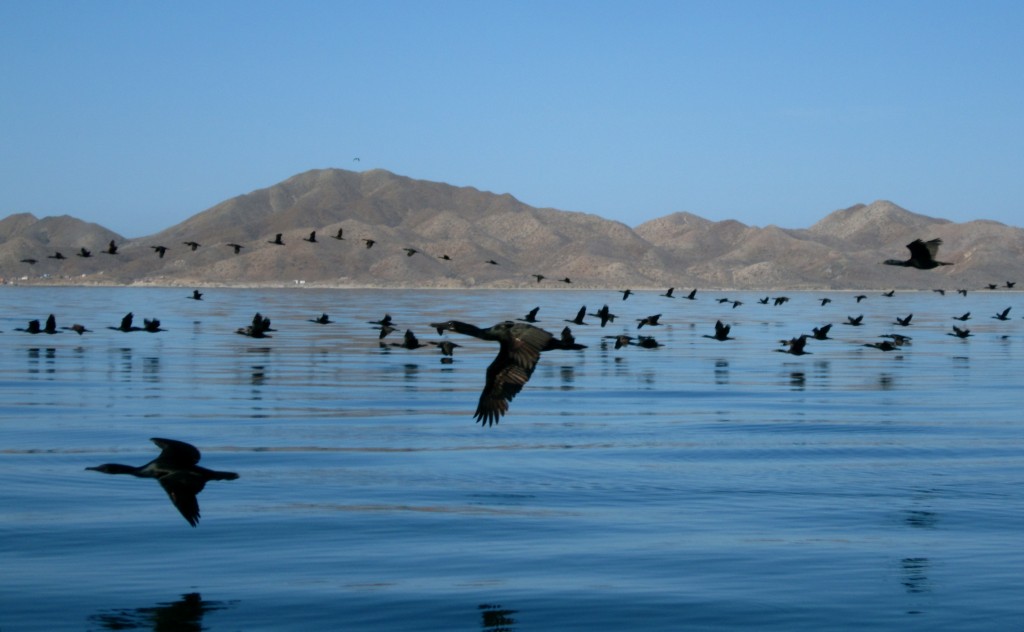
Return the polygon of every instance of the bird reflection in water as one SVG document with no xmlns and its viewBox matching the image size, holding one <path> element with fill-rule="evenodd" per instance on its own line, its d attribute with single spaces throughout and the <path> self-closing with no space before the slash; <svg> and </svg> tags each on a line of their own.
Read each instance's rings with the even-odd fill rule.
<svg viewBox="0 0 1024 632">
<path fill-rule="evenodd" d="M 727 360 L 723 359 L 718 359 L 715 363 L 714 375 L 715 377 L 715 384 L 720 386 L 729 384 L 729 364 Z"/>
<path fill-rule="evenodd" d="M 483 630 L 493 632 L 509 632 L 515 628 L 512 627 L 517 621 L 511 616 L 518 611 L 505 608 L 497 604 L 482 604 L 477 607 L 480 611 L 482 619 L 481 625 Z"/>
<path fill-rule="evenodd" d="M 575 381 L 575 368 L 572 366 L 560 366 L 559 371 L 562 385 L 560 386 L 561 390 L 573 390 L 573 384 Z"/>
<path fill-rule="evenodd" d="M 902 579 L 901 582 L 907 592 L 913 594 L 930 592 L 930 583 L 927 574 L 930 564 L 929 559 L 924 557 L 908 557 L 901 560 Z"/>
<path fill-rule="evenodd" d="M 196 632 L 206 629 L 202 621 L 205 614 L 233 606 L 235 602 L 213 601 L 204 601 L 199 593 L 183 594 L 178 601 L 161 603 L 153 606 L 134 608 L 113 609 L 89 616 L 90 623 L 97 625 L 104 629 L 113 630 L 152 630 L 156 632 Z"/>
<path fill-rule="evenodd" d="M 803 391 L 806 387 L 806 376 L 804 372 L 800 371 L 797 371 L 790 373 L 790 382 L 791 390 Z"/>
<path fill-rule="evenodd" d="M 56 349 L 52 348 L 41 349 L 39 348 L 28 348 L 28 357 L 33 364 L 37 364 L 41 358 L 45 360 L 44 364 L 45 368 L 41 369 L 36 366 L 30 366 L 28 372 L 31 374 L 37 374 L 41 373 L 52 374 L 56 373 L 55 369 Z"/>
</svg>

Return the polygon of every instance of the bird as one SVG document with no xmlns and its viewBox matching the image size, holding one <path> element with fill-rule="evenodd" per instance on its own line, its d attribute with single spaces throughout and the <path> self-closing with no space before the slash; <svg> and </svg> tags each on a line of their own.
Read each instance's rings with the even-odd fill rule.
<svg viewBox="0 0 1024 632">
<path fill-rule="evenodd" d="M 39 261 L 33 258 L 24 258 L 26 259 L 22 259 L 19 261 L 23 263 L 27 263 L 30 265 L 34 265 Z"/>
<path fill-rule="evenodd" d="M 586 307 L 584 304 L 579 310 L 576 316 L 572 319 L 565 319 L 564 318 L 565 322 L 569 322 L 580 326 L 589 325 L 583 321 L 584 317 L 587 315 L 586 311 Z"/>
<path fill-rule="evenodd" d="M 822 307 L 832 302 L 831 299 L 826 297 L 819 300 Z"/>
<path fill-rule="evenodd" d="M 184 246 L 185 245 L 187 246 L 194 252 L 202 245 L 198 243 L 198 242 L 190 240 L 191 241 L 182 242 Z"/>
<path fill-rule="evenodd" d="M 923 270 L 933 269 L 940 266 L 947 265 L 952 265 L 951 263 L 939 261 L 935 259 L 939 247 L 942 243 L 942 239 L 933 239 L 926 242 L 918 238 L 905 246 L 910 252 L 910 258 L 906 260 L 886 259 L 883 264 L 906 267 L 911 267 Z"/>
<path fill-rule="evenodd" d="M 38 334 L 42 333 L 42 328 L 39 319 L 34 319 L 29 321 L 26 328 L 14 328 L 18 331 L 23 331 L 30 334 Z"/>
<path fill-rule="evenodd" d="M 969 311 L 959 316 L 954 316 L 951 318 L 961 321 L 966 321 L 970 319 L 971 313 L 970 311 Z"/>
<path fill-rule="evenodd" d="M 92 256 L 92 255 L 91 251 L 82 246 L 77 254 L 75 255 L 84 258 L 88 258 Z"/>
<path fill-rule="evenodd" d="M 881 342 L 865 343 L 864 342 L 863 346 L 876 348 L 883 351 L 890 351 L 898 349 L 901 346 L 893 342 L 887 341 L 879 341 Z"/>
<path fill-rule="evenodd" d="M 63 260 L 67 258 L 61 253 L 62 252 L 56 251 L 54 255 L 49 255 L 47 258 L 59 260 Z"/>
<path fill-rule="evenodd" d="M 275 245 L 285 245 L 282 239 L 283 234 L 278 232 L 273 240 L 268 240 L 267 243 Z"/>
<path fill-rule="evenodd" d="M 767 305 L 770 301 L 770 296 L 766 296 L 758 300 L 758 303 L 763 305 Z"/>
<path fill-rule="evenodd" d="M 531 323 L 538 322 L 538 319 L 536 317 L 539 311 L 540 307 L 538 306 L 532 309 L 521 319 L 516 319 L 521 321 Z"/>
<path fill-rule="evenodd" d="M 912 338 L 908 336 L 901 334 L 891 333 L 889 334 L 884 334 L 880 337 L 891 339 L 894 344 L 898 346 L 910 346 L 912 343 Z"/>
<path fill-rule="evenodd" d="M 610 312 L 609 308 L 607 304 L 606 304 L 596 312 L 588 315 L 599 318 L 601 323 L 601 327 L 603 327 L 609 322 L 613 322 L 616 316 Z"/>
<path fill-rule="evenodd" d="M 442 358 L 442 363 L 446 359 L 450 359 L 453 355 L 454 349 L 462 346 L 449 340 L 443 340 L 441 341 L 432 341 L 428 343 L 437 346 L 440 350 L 443 356 L 447 356 L 447 358 Z"/>
<path fill-rule="evenodd" d="M 890 297 L 890 298 L 894 296 L 894 290 L 889 290 L 891 291 L 884 292 L 883 291 L 882 296 L 886 297 Z"/>
<path fill-rule="evenodd" d="M 160 245 L 150 247 L 155 251 L 159 258 L 163 259 L 168 249 L 167 247 Z"/>
<path fill-rule="evenodd" d="M 364 238 L 361 240 L 365 243 L 365 247 L 368 249 L 372 248 L 372 246 L 376 243 L 374 239 Z"/>
<path fill-rule="evenodd" d="M 368 324 L 373 324 L 383 326 L 388 326 L 392 325 L 393 319 L 391 315 L 385 312 L 385 315 L 380 319 L 376 321 L 367 321 Z"/>
<path fill-rule="evenodd" d="M 994 283 L 988 283 L 987 285 L 987 289 L 992 290 L 994 290 L 998 288 L 998 285 Z"/>
<path fill-rule="evenodd" d="M 445 261 L 452 261 L 452 258 L 447 254 L 443 254 L 436 257 Z"/>
<path fill-rule="evenodd" d="M 134 314 L 130 312 L 123 317 L 119 326 L 115 327 L 108 327 L 108 329 L 126 332 L 140 331 L 143 329 L 133 325 Z"/>
<path fill-rule="evenodd" d="M 313 322 L 319 324 L 329 324 L 333 322 L 329 317 L 327 313 L 322 313 L 321 315 L 315 318 L 309 319 L 309 322 Z"/>
<path fill-rule="evenodd" d="M 831 323 L 819 327 L 812 328 L 812 337 L 818 340 L 826 340 L 831 339 L 828 335 L 832 325 Z"/>
<path fill-rule="evenodd" d="M 1006 281 L 1004 286 L 1008 289 L 1013 289 L 1016 283 L 1015 281 Z"/>
<path fill-rule="evenodd" d="M 863 315 L 858 315 L 860 316 L 854 317 L 848 316 L 845 324 L 853 326 L 861 326 L 863 323 Z"/>
<path fill-rule="evenodd" d="M 107 249 L 101 251 L 107 254 L 114 255 L 118 254 L 118 247 L 113 239 L 109 243 Z"/>
<path fill-rule="evenodd" d="M 407 257 L 411 257 L 418 252 L 418 250 L 414 248 L 403 248 L 403 249 L 406 253 Z"/>
<path fill-rule="evenodd" d="M 965 297 L 967 296 L 968 292 L 968 290 L 966 289 L 956 289 L 957 293 Z"/>
<path fill-rule="evenodd" d="M 962 339 L 971 336 L 970 330 L 966 328 L 962 329 L 954 325 L 952 326 L 953 332 L 951 333 L 947 333 L 947 335 L 954 336 Z"/>
<path fill-rule="evenodd" d="M 731 325 L 724 324 L 719 319 L 715 324 L 715 335 L 709 335 L 705 334 L 704 337 L 721 341 L 731 340 L 735 339 L 728 335 L 731 329 Z"/>
<path fill-rule="evenodd" d="M 644 348 L 656 348 L 664 346 L 656 340 L 653 336 L 646 336 L 640 335 L 637 339 L 636 346 Z"/>
<path fill-rule="evenodd" d="M 245 247 L 244 246 L 239 244 L 233 243 L 229 243 L 225 245 L 234 249 L 234 254 L 240 254 L 241 249 Z"/>
<path fill-rule="evenodd" d="M 428 345 L 420 342 L 413 332 L 409 329 L 407 329 L 404 335 L 403 341 L 400 343 L 392 343 L 392 346 L 399 347 L 412 350 L 426 346 Z"/>
<path fill-rule="evenodd" d="M 236 333 L 250 337 L 257 338 L 266 338 L 273 337 L 267 334 L 268 331 L 275 331 L 270 327 L 271 323 L 269 318 L 264 317 L 261 313 L 257 312 L 254 316 L 250 325 L 236 330 Z"/>
<path fill-rule="evenodd" d="M 491 265 L 498 265 L 498 262 L 492 259 L 490 259 L 485 262 Z"/>
<path fill-rule="evenodd" d="M 911 320 L 913 317 L 912 313 L 905 317 L 906 318 L 901 318 L 897 316 L 896 319 L 895 324 L 905 327 L 911 325 Z"/>
<path fill-rule="evenodd" d="M 532 276 L 536 278 L 537 283 L 540 283 L 543 279 L 547 278 L 542 274 L 533 274 Z"/>
<path fill-rule="evenodd" d="M 660 325 L 659 320 L 662 314 L 658 314 L 652 315 L 636 320 L 638 321 L 637 329 L 641 328 L 645 325 L 652 326 L 656 326 Z"/>
<path fill-rule="evenodd" d="M 673 294 L 675 288 L 673 287 L 669 287 L 666 292 L 660 295 L 661 296 L 671 298 L 676 298 Z"/>
<path fill-rule="evenodd" d="M 344 240 L 343 234 L 344 230 L 342 227 L 339 227 L 337 233 L 331 236 L 337 240 Z"/>
<path fill-rule="evenodd" d="M 56 324 L 56 320 L 54 315 L 50 314 L 47 319 L 44 327 L 41 333 L 52 334 L 50 335 L 59 333 Z"/>
<path fill-rule="evenodd" d="M 689 300 L 696 300 L 696 298 L 697 288 L 694 288 L 688 295 L 683 298 L 685 298 Z"/>
<path fill-rule="evenodd" d="M 191 296 L 187 297 L 193 300 L 202 300 L 203 293 L 198 290 L 193 290 L 193 292 Z"/>
<path fill-rule="evenodd" d="M 144 319 L 144 325 L 143 330 L 149 333 L 154 333 L 161 332 L 166 330 L 161 328 L 160 325 L 161 324 L 159 319 L 154 318 L 152 319 Z"/>
<path fill-rule="evenodd" d="M 775 306 L 779 306 L 784 304 L 790 300 L 790 298 L 785 296 L 774 297 L 773 304 Z"/>
<path fill-rule="evenodd" d="M 807 335 L 801 335 L 782 342 L 786 349 L 774 349 L 778 352 L 788 353 L 792 355 L 803 355 L 811 353 L 806 351 L 805 350 L 807 339 Z"/>
<path fill-rule="evenodd" d="M 567 284 L 571 284 L 572 282 L 570 278 L 569 277 L 565 277 L 560 281 Z"/>
<path fill-rule="evenodd" d="M 635 344 L 632 342 L 633 338 L 626 334 L 619 334 L 617 335 L 612 335 L 604 336 L 604 338 L 609 339 L 615 340 L 614 347 L 615 349 L 619 349 L 624 346 Z"/>
<path fill-rule="evenodd" d="M 1008 315 L 1012 307 L 1007 307 L 1002 312 L 995 314 L 992 318 L 1005 321 L 1009 319 Z"/>
<path fill-rule="evenodd" d="M 238 473 L 211 470 L 198 465 L 201 455 L 199 450 L 193 445 L 180 441 L 162 438 L 152 438 L 151 441 L 161 449 L 161 453 L 153 460 L 141 466 L 134 466 L 112 463 L 91 467 L 84 469 L 110 474 L 128 474 L 141 478 L 152 478 L 157 480 L 168 495 L 171 501 L 188 523 L 193 527 L 197 527 L 200 517 L 200 513 L 197 496 L 204 488 L 207 482 L 214 480 L 235 480 L 239 478 Z"/>
<path fill-rule="evenodd" d="M 863 300 L 867 298 L 867 296 L 862 294 L 855 296 L 856 302 L 859 303 Z"/>
<path fill-rule="evenodd" d="M 486 370 L 485 383 L 473 418 L 484 426 L 494 425 L 508 410 L 510 402 L 522 389 L 531 376 L 540 358 L 541 351 L 564 348 L 564 343 L 545 330 L 526 323 L 510 321 L 499 322 L 486 330 L 460 321 L 450 320 L 431 324 L 440 334 L 449 331 L 471 336 L 482 340 L 498 342 L 500 346 L 498 354 Z"/>
<path fill-rule="evenodd" d="M 303 240 L 312 243 L 317 243 L 316 234 L 316 230 L 312 230 L 308 237 L 304 237 Z"/>
<path fill-rule="evenodd" d="M 937 293 L 941 295 L 941 296 L 945 296 L 945 289 L 939 288 L 937 289 L 933 289 L 932 291 Z"/>
<path fill-rule="evenodd" d="M 576 342 L 576 340 L 569 326 L 565 326 L 560 333 L 559 341 L 561 349 L 574 350 L 581 350 L 586 348 L 586 346 Z"/>
<path fill-rule="evenodd" d="M 75 323 L 68 327 L 61 327 L 61 329 L 72 331 L 80 335 L 93 331 L 88 329 L 85 326 L 77 323 Z"/>
</svg>

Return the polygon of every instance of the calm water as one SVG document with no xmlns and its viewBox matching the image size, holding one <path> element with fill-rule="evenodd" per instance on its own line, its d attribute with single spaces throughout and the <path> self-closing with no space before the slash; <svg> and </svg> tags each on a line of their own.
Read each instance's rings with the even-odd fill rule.
<svg viewBox="0 0 1024 632">
<path fill-rule="evenodd" d="M 792 293 L 784 306 L 760 305 L 750 293 L 701 292 L 695 302 L 643 292 L 623 302 L 618 292 L 451 292 L 208 289 L 204 301 L 187 300 L 190 289 L 4 288 L 0 299 L 0 630 L 210 630 L 353 629 L 424 630 L 617 630 L 1024 629 L 1024 322 L 1024 302 L 1013 292 L 877 294 L 857 305 L 851 292 Z M 423 340 L 440 339 L 426 324 L 452 317 L 487 326 L 541 305 L 539 324 L 557 333 L 583 304 L 594 311 L 606 302 L 620 318 L 613 326 L 573 327 L 584 352 L 549 351 L 501 424 L 483 429 L 471 418 L 495 345 L 460 336 L 453 364 L 442 364 L 437 349 L 380 348 L 371 321 L 391 313 L 400 329 L 385 341 L 397 343 L 408 326 Z M 155 482 L 83 470 L 108 461 L 143 464 L 158 452 L 149 437 L 184 439 L 202 448 L 204 466 L 241 473 L 240 480 L 210 483 L 200 497 L 203 519 L 197 530 L 188 526 Z M 613 349 L 601 335 L 635 331 L 636 319 L 660 311 L 664 325 L 649 329 L 665 347 Z M 802 358 L 776 352 L 779 342 L 829 321 L 834 341 L 810 341 Z M 81 321 L 94 332 L 31 335 L 14 329 L 53 312 L 62 326 Z M 161 319 L 165 333 L 108 331 L 127 312 Z M 279 329 L 272 339 L 254 340 L 233 334 L 259 310 Z M 891 331 L 913 336 L 913 345 L 891 353 L 861 346 Z M 706 339 L 718 318 L 733 325 L 731 342 Z M 975 334 L 965 341 L 947 335 L 955 323 Z M 863 312 L 863 327 L 838 324 Z M 1006 323 L 990 316 L 1014 305 Z M 306 321 L 328 312 L 334 325 Z M 965 324 L 951 319 L 967 310 L 974 316 Z M 740 298 L 737 310 L 715 297 Z M 892 324 L 912 312 L 911 327 Z"/>
</svg>

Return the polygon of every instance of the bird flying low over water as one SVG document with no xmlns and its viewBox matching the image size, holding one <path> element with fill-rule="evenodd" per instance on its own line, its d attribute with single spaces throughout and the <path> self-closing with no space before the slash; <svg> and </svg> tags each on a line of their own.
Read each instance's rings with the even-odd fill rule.
<svg viewBox="0 0 1024 632">
<path fill-rule="evenodd" d="M 854 317 L 848 316 L 845 324 L 853 326 L 861 326 L 863 323 L 863 314 Z"/>
<path fill-rule="evenodd" d="M 273 337 L 266 333 L 275 330 L 270 327 L 271 323 L 270 319 L 257 312 L 254 316 L 250 325 L 236 330 L 236 333 L 250 337 L 257 338 L 266 338 Z"/>
<path fill-rule="evenodd" d="M 93 331 L 88 329 L 83 325 L 77 323 L 73 323 L 70 327 L 65 326 L 60 328 L 62 329 L 72 331 L 80 335 Z"/>
<path fill-rule="evenodd" d="M 167 494 L 174 505 L 189 524 L 194 527 L 198 525 L 200 514 L 197 496 L 210 480 L 234 480 L 239 478 L 238 473 L 211 470 L 198 465 L 201 455 L 198 449 L 191 444 L 169 439 L 154 438 L 150 440 L 162 450 L 159 456 L 142 466 L 134 466 L 109 463 L 85 469 L 110 474 L 129 474 L 136 477 L 156 479 Z"/>
<path fill-rule="evenodd" d="M 1009 319 L 1008 315 L 1011 310 L 1011 307 L 1006 307 L 1002 312 L 995 314 L 992 318 L 1005 321 Z"/>
<path fill-rule="evenodd" d="M 704 337 L 722 341 L 731 340 L 735 339 L 728 335 L 731 329 L 731 325 L 725 324 L 719 319 L 715 324 L 715 335 L 704 335 Z"/>
<path fill-rule="evenodd" d="M 506 321 L 497 324 L 485 330 L 467 323 L 453 320 L 430 324 L 440 333 L 450 331 L 489 341 L 498 342 L 500 346 L 498 354 L 487 369 L 485 382 L 474 417 L 483 425 L 494 425 L 508 410 L 509 404 L 530 378 L 543 351 L 565 348 L 564 344 L 547 331 L 526 323 Z"/>
<path fill-rule="evenodd" d="M 538 322 L 537 315 L 539 311 L 540 307 L 538 306 L 530 310 L 523 318 L 518 320 L 531 323 Z"/>
<path fill-rule="evenodd" d="M 951 318 L 961 321 L 966 321 L 970 319 L 971 313 L 970 311 L 969 311 L 959 316 L 954 316 Z"/>
<path fill-rule="evenodd" d="M 953 265 L 950 263 L 935 260 L 939 247 L 942 243 L 942 239 L 933 239 L 926 242 L 919 239 L 917 239 L 905 246 L 910 252 L 910 258 L 906 260 L 889 259 L 884 261 L 883 264 L 906 267 L 911 267 L 924 270 L 932 269 L 944 265 Z"/>
<path fill-rule="evenodd" d="M 804 350 L 807 340 L 807 335 L 802 335 L 780 342 L 787 348 L 781 349 L 777 349 L 774 351 L 788 353 L 792 355 L 803 355 L 811 353 Z"/>
<path fill-rule="evenodd" d="M 134 314 L 130 312 L 123 317 L 119 326 L 115 327 L 108 327 L 108 329 L 126 332 L 140 331 L 143 329 L 133 325 Z"/>
<path fill-rule="evenodd" d="M 193 290 L 192 296 L 186 297 L 195 300 L 202 300 L 203 293 L 198 290 Z"/>
<path fill-rule="evenodd" d="M 913 317 L 912 313 L 905 317 L 906 318 L 901 318 L 897 316 L 895 323 L 901 326 L 909 326 Z"/>
<path fill-rule="evenodd" d="M 947 335 L 954 336 L 962 339 L 971 336 L 970 330 L 966 328 L 962 329 L 954 325 L 952 326 L 953 332 L 951 333 L 947 333 Z"/>
<path fill-rule="evenodd" d="M 660 321 L 661 313 L 652 315 L 639 319 L 637 319 L 638 323 L 637 328 L 640 329 L 645 325 L 652 326 L 656 326 L 660 325 L 659 319 Z"/>
<path fill-rule="evenodd" d="M 830 339 L 828 334 L 833 324 L 829 323 L 820 327 L 816 327 L 812 328 L 812 337 L 818 340 L 826 340 Z"/>
<path fill-rule="evenodd" d="M 309 322 L 313 322 L 319 324 L 329 324 L 335 321 L 330 320 L 327 313 L 322 313 L 321 315 L 315 318 L 309 319 Z"/>
<path fill-rule="evenodd" d="M 579 326 L 584 326 L 588 324 L 583 320 L 587 314 L 586 311 L 586 307 L 584 304 L 579 310 L 576 316 L 572 319 L 565 319 L 565 322 L 569 322 L 575 324 Z"/>
<path fill-rule="evenodd" d="M 588 315 L 599 318 L 601 327 L 605 327 L 608 322 L 614 322 L 616 316 L 610 312 L 608 305 L 606 304 L 596 312 Z"/>
</svg>

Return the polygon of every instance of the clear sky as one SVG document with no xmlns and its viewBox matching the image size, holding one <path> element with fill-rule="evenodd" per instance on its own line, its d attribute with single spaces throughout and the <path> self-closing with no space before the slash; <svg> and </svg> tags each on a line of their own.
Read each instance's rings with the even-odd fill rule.
<svg viewBox="0 0 1024 632">
<path fill-rule="evenodd" d="M 0 4 L 0 217 L 19 212 L 77 216 L 134 238 L 159 231 L 222 201 L 314 168 L 386 169 L 402 175 L 512 195 L 533 206 L 588 212 L 631 225 L 678 211 L 761 226 L 806 227 L 833 210 L 885 198 L 917 213 L 959 221 L 983 218 L 1024 226 L 1024 2 L 1017 0 L 927 0 L 489 1 L 232 1 L 3 0 Z"/>
</svg>

